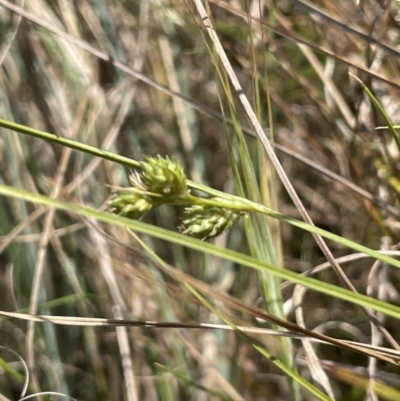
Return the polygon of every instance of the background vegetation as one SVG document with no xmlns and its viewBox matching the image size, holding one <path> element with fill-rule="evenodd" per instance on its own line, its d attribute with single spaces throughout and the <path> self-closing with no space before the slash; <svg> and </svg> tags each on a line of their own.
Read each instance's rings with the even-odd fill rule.
<svg viewBox="0 0 400 401">
<path fill-rule="evenodd" d="M 290 0 L 236 1 L 209 0 L 206 10 L 244 92 L 233 91 L 220 53 L 206 31 L 207 22 L 199 16 L 198 7 L 190 1 L 36 0 L 10 2 L 0 0 L 0 118 L 139 161 L 146 155 L 174 156 L 183 166 L 193 193 L 215 195 L 210 188 L 229 194 L 240 195 L 302 221 L 301 214 L 275 172 L 238 98 L 247 96 L 288 177 L 317 227 L 396 257 L 400 238 L 398 205 L 400 156 L 395 133 L 380 127 L 389 125 L 358 82 L 348 74 L 352 73 L 366 84 L 394 124 L 399 122 L 400 12 L 396 1 L 373 0 L 317 1 Z M 58 392 L 80 400 L 352 400 L 399 399 L 399 311 L 393 307 L 391 315 L 375 313 L 376 321 L 358 305 L 373 307 L 373 300 L 354 301 L 357 296 L 329 295 L 326 283 L 346 287 L 327 261 L 309 230 L 254 213 L 239 221 L 229 233 L 212 240 L 218 247 L 230 249 L 290 272 L 305 273 L 319 265 L 313 273 L 323 293 L 292 284 L 298 279 L 280 280 L 272 270 L 252 270 L 235 256 L 214 253 L 214 248 L 174 236 L 182 222 L 183 207 L 161 206 L 145 214 L 142 221 L 155 229 L 137 237 L 122 219 L 101 223 L 84 210 L 73 210 L 76 203 L 104 211 L 113 188 L 129 186 L 127 164 L 94 156 L 47 140 L 0 127 L 0 184 L 67 201 L 71 209 L 58 210 L 62 205 L 23 196 L 29 203 L 14 196 L 0 196 L 0 310 L 45 315 L 178 323 L 175 327 L 114 326 L 115 321 L 57 321 L 63 325 L 3 317 L 0 323 L 0 398 L 12 400 L 43 391 Z M 326 242 L 357 291 L 393 305 L 399 305 L 399 271 L 394 267 L 353 252 L 345 244 L 330 239 Z M 334 345 L 310 343 L 319 333 L 340 340 Z M 23 391 L 25 370 L 18 354 L 30 369 L 28 390 Z M 171 242 L 159 238 L 157 226 L 171 231 Z M 363 343 L 358 352 L 345 346 L 343 339 Z M 220 324 L 219 328 L 205 329 L 195 323 Z M 288 322 L 271 321 L 269 313 Z M 236 325 L 245 327 L 246 334 L 235 331 Z"/>
</svg>

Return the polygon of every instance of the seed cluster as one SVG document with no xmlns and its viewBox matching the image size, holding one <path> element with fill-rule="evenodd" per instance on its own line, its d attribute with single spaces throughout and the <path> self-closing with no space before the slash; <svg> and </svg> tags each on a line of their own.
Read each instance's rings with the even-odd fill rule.
<svg viewBox="0 0 400 401">
<path fill-rule="evenodd" d="M 108 202 L 109 210 L 114 214 L 118 215 L 132 219 L 139 219 L 143 214 L 151 209 L 154 206 L 143 197 L 136 193 L 132 192 L 126 192 L 120 191 L 117 195 Z"/>
<path fill-rule="evenodd" d="M 187 181 L 184 171 L 176 159 L 164 158 L 158 155 L 157 157 L 145 157 L 144 161 L 140 163 L 140 169 L 132 173 L 129 177 L 132 187 L 117 191 L 114 197 L 108 202 L 109 210 L 114 214 L 133 219 L 138 219 L 146 212 L 155 207 L 165 204 L 180 205 L 184 204 L 188 205 L 184 210 L 181 233 L 204 240 L 210 239 L 230 230 L 234 224 L 244 213 L 229 208 L 229 202 L 221 198 L 201 198 L 190 195 L 187 185 Z M 210 200 L 215 200 L 215 206 L 210 206 Z"/>
<path fill-rule="evenodd" d="M 225 232 L 229 231 L 237 220 L 240 218 L 240 214 L 223 208 L 198 205 L 194 205 L 186 208 L 184 211 L 184 215 L 182 225 L 182 233 L 190 236 L 204 240 L 218 236 Z"/>
<path fill-rule="evenodd" d="M 145 157 L 145 161 L 141 163 L 141 170 L 140 177 L 144 185 L 150 193 L 151 192 L 167 196 L 171 196 L 184 195 L 188 193 L 186 178 L 185 174 L 182 168 L 176 160 L 171 160 L 169 157 L 163 158 L 159 155 L 155 158 L 149 157 Z"/>
</svg>

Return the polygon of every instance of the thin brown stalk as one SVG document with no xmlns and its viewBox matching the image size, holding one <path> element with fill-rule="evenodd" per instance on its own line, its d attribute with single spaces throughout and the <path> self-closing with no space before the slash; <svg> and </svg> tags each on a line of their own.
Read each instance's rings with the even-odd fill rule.
<svg viewBox="0 0 400 401">
<path fill-rule="evenodd" d="M 45 260 L 47 251 L 47 247 L 50 237 L 52 229 L 52 225 L 56 209 L 52 208 L 47 213 L 45 219 L 43 232 L 39 244 L 31 293 L 29 310 L 30 314 L 35 315 L 37 311 L 39 296 L 45 265 Z M 26 343 L 27 351 L 27 361 L 32 377 L 32 384 L 35 392 L 39 393 L 40 389 L 35 368 L 34 345 L 34 322 L 28 322 Z M 63 150 L 56 178 L 54 187 L 50 196 L 55 198 L 59 196 L 66 169 L 72 150 L 73 149 L 67 148 Z"/>
<path fill-rule="evenodd" d="M 39 300 L 39 296 L 42 283 L 48 244 L 50 239 L 55 213 L 55 208 L 50 208 L 46 215 L 44 223 L 43 233 L 38 246 L 38 252 L 33 279 L 30 300 L 29 311 L 32 315 L 36 315 Z M 34 391 L 38 393 L 40 389 L 35 367 L 34 344 L 34 335 L 35 329 L 34 322 L 28 322 L 26 339 L 27 355 L 27 363 L 31 373 Z M 59 165 L 56 174 L 54 186 L 50 197 L 55 198 L 59 197 L 64 179 L 68 163 L 72 152 L 72 148 L 64 148 L 61 157 Z M 80 125 L 86 104 L 86 99 L 84 98 L 79 106 L 78 117 L 75 121 L 75 123 L 71 130 L 71 136 L 74 137 Z"/>
</svg>

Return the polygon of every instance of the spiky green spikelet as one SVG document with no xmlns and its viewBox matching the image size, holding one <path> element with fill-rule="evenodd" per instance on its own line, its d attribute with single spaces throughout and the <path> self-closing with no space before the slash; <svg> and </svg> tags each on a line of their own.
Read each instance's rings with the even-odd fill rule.
<svg viewBox="0 0 400 401">
<path fill-rule="evenodd" d="M 128 178 L 133 188 L 119 191 L 115 197 L 108 202 L 109 208 L 112 213 L 133 219 L 137 219 L 153 207 L 157 207 L 163 204 L 171 204 L 180 205 L 184 203 L 197 203 L 185 208 L 181 231 L 187 235 L 204 240 L 215 237 L 231 229 L 234 224 L 245 212 L 241 211 L 243 204 L 217 197 L 203 199 L 190 196 L 184 171 L 177 161 L 168 157 L 164 158 L 158 155 L 157 157 L 145 157 L 143 162 L 141 162 L 139 171 L 132 172 Z"/>
<path fill-rule="evenodd" d="M 203 240 L 210 239 L 230 230 L 234 224 L 242 215 L 242 214 L 223 208 L 199 205 L 195 205 L 185 208 L 184 213 L 181 230 L 183 234 L 188 235 Z"/>
<path fill-rule="evenodd" d="M 145 157 L 145 161 L 140 163 L 141 165 L 141 171 L 139 174 L 140 180 L 146 188 L 147 191 L 150 192 L 166 196 L 166 197 L 182 195 L 186 195 L 188 191 L 185 173 L 177 161 L 168 157 L 163 158 L 159 155 L 156 157 Z"/>
<path fill-rule="evenodd" d="M 152 204 L 144 197 L 136 193 L 132 192 L 123 191 L 119 191 L 114 198 L 108 201 L 109 210 L 114 214 L 118 215 L 132 219 L 139 219 L 144 213 L 148 211 L 152 208 Z"/>
<path fill-rule="evenodd" d="M 187 186 L 186 177 L 182 168 L 176 160 L 173 160 L 168 157 L 164 158 L 158 155 L 157 157 L 145 157 L 143 162 L 140 163 L 140 170 L 132 172 L 128 178 L 132 186 L 132 190 L 119 191 L 115 197 L 108 202 L 109 210 L 115 214 L 134 219 L 140 218 L 144 213 L 152 208 L 173 201 L 174 197 L 188 195 L 189 193 Z"/>
</svg>

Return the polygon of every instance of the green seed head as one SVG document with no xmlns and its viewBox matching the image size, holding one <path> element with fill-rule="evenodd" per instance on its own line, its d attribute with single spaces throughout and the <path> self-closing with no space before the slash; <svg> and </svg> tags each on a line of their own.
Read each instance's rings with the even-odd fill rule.
<svg viewBox="0 0 400 401">
<path fill-rule="evenodd" d="M 184 212 L 182 228 L 182 233 L 202 240 L 206 240 L 220 235 L 221 234 L 230 230 L 234 224 L 241 216 L 240 214 L 227 209 L 196 205 L 195 206 L 187 207 Z"/>
<path fill-rule="evenodd" d="M 152 204 L 140 195 L 132 192 L 123 192 L 121 191 L 112 199 L 108 201 L 109 210 L 114 214 L 124 217 L 135 219 L 139 219 L 144 213 L 152 208 Z"/>
<path fill-rule="evenodd" d="M 140 180 L 148 191 L 166 196 L 186 195 L 188 191 L 186 181 L 186 177 L 182 168 L 177 161 L 169 158 L 170 157 L 163 158 L 159 155 L 156 157 L 145 157 L 145 161 L 141 163 L 141 174 L 139 172 Z"/>
</svg>

